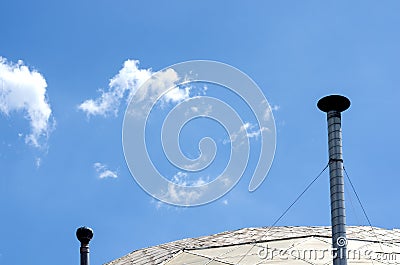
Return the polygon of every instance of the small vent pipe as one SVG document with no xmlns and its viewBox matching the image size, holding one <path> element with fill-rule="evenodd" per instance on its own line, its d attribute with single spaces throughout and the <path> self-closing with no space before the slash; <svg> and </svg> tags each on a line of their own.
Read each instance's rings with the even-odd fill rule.
<svg viewBox="0 0 400 265">
<path fill-rule="evenodd" d="M 85 227 L 81 227 L 77 229 L 76 234 L 76 235 L 78 239 L 81 243 L 80 250 L 80 265 L 89 265 L 89 243 L 90 241 L 93 237 L 93 231 L 91 228 Z"/>
</svg>

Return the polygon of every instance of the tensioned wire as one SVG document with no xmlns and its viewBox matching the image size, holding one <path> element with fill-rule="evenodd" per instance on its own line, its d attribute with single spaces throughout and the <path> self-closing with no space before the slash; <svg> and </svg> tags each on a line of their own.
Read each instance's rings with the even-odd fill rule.
<svg viewBox="0 0 400 265">
<path fill-rule="evenodd" d="M 372 234 L 373 234 L 380 246 L 382 253 L 384 253 L 381 242 L 378 237 L 367 214 L 365 209 L 355 188 L 349 176 L 345 167 L 343 165 L 343 169 L 347 178 L 354 193 L 366 219 L 371 229 Z M 372 262 L 374 265 L 373 261 L 372 259 Z"/>
<path fill-rule="evenodd" d="M 329 164 L 329 162 L 322 170 L 306 187 L 280 216 L 279 216 L 269 228 L 268 230 L 263 233 L 262 234 L 260 238 L 262 238 L 268 234 L 272 228 L 276 227 L 275 226 L 287 213 L 300 199 L 310 188 L 319 178 L 325 171 L 328 168 Z M 219 258 L 231 252 L 244 246 L 245 245 L 240 245 L 235 248 L 227 251 L 213 258 L 205 263 L 204 265 L 208 264 L 213 261 L 218 261 L 218 257 Z M 253 243 L 250 249 L 246 252 L 236 264 L 239 264 L 257 244 L 257 240 L 253 240 Z M 276 232 L 269 235 L 272 235 L 279 232 L 278 231 Z"/>
<path fill-rule="evenodd" d="M 325 171 L 329 167 L 329 162 L 321 171 L 305 188 L 278 218 L 274 222 L 268 229 L 268 230 L 263 233 L 260 238 L 262 238 L 267 235 L 270 231 L 289 211 L 301 198 L 311 187 L 319 178 Z M 364 215 L 367 220 L 373 234 L 379 244 L 383 253 L 383 249 L 381 243 L 381 242 L 375 232 L 371 222 L 362 203 L 353 183 L 352 182 L 344 166 L 343 168 L 346 176 L 349 181 L 351 187 L 357 199 L 357 200 L 361 207 Z M 218 261 L 218 258 L 220 258 L 231 252 L 244 246 L 245 245 L 240 245 L 235 248 L 229 250 L 213 258 L 205 263 L 205 265 L 213 261 Z M 240 263 L 251 251 L 258 243 L 254 241 L 251 247 L 241 258 L 236 264 L 240 264 Z M 271 237 L 274 234 L 279 232 L 278 230 L 277 232 L 270 234 Z"/>
<path fill-rule="evenodd" d="M 327 163 L 327 164 L 322 170 L 307 186 L 297 197 L 289 206 L 275 221 L 269 228 L 267 231 L 262 234 L 261 238 L 267 235 L 267 234 L 287 213 L 300 199 L 309 189 L 319 178 L 329 166 L 329 163 Z M 256 245 L 256 243 L 253 243 L 253 245 L 251 247 L 242 257 L 237 263 L 238 264 L 245 258 Z"/>
</svg>

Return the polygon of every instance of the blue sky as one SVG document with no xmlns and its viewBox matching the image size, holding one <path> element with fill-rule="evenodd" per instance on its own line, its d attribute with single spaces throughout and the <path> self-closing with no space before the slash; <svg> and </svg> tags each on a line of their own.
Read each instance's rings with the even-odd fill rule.
<svg viewBox="0 0 400 265">
<path fill-rule="evenodd" d="M 344 155 L 345 165 L 374 226 L 398 229 L 399 175 L 397 171 L 399 142 L 398 104 L 400 81 L 398 70 L 400 58 L 400 3 L 396 1 L 264 1 L 219 3 L 215 1 L 77 1 L 19 0 L 0 2 L 0 52 L 3 83 L 0 92 L 0 210 L 0 264 L 52 264 L 56 258 L 58 264 L 77 264 L 79 243 L 75 236 L 76 228 L 85 224 L 95 230 L 91 254 L 92 264 L 100 264 L 114 259 L 136 249 L 188 237 L 193 237 L 246 227 L 271 225 L 304 188 L 327 163 L 326 116 L 316 108 L 316 101 L 324 95 L 336 93 L 347 95 L 352 100 L 352 107 L 343 114 Z M 232 65 L 249 75 L 261 88 L 274 110 L 277 133 L 276 156 L 267 178 L 257 191 L 250 193 L 247 189 L 252 173 L 245 174 L 237 186 L 221 199 L 207 205 L 190 208 L 177 207 L 161 204 L 142 190 L 132 178 L 124 159 L 121 136 L 126 99 L 122 98 L 108 115 L 89 115 L 79 107 L 84 101 L 101 97 L 100 89 L 110 91 L 109 83 L 121 70 L 128 59 L 140 61 L 139 69 L 157 71 L 178 62 L 199 59 L 219 61 Z M 330 225 L 328 176 L 326 172 L 277 225 Z M 346 195 L 348 224 L 360 226 L 367 223 L 349 188 Z M 193 139 L 189 137 L 181 142 L 190 155 Z M 21 72 L 21 76 L 5 76 L 16 69 Z M 199 137 L 207 136 L 207 130 L 198 129 Z M 14 93 L 6 94 L 5 87 Z M 200 123 L 199 128 L 208 128 Z"/>
</svg>

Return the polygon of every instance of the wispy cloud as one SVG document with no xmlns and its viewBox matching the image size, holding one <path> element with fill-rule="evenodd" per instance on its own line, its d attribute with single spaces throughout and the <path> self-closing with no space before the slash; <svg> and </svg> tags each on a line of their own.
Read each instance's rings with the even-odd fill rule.
<svg viewBox="0 0 400 265">
<path fill-rule="evenodd" d="M 230 134 L 230 139 L 225 139 L 223 140 L 223 144 L 225 144 L 237 141 L 241 141 L 241 144 L 243 144 L 244 140 L 253 138 L 258 139 L 264 131 L 265 132 L 270 131 L 270 129 L 266 127 L 262 127 L 260 128 L 255 124 L 251 124 L 253 123 L 246 122 L 235 132 L 231 135 Z M 271 113 L 274 112 L 278 111 L 281 107 L 278 105 L 273 105 L 269 107 L 266 107 L 266 110 L 263 117 L 266 121 L 271 119 Z M 266 100 L 265 102 L 264 100 L 263 104 L 267 104 Z M 245 132 L 245 134 L 242 133 Z"/>
<path fill-rule="evenodd" d="M 38 157 L 35 159 L 35 164 L 37 168 L 41 168 L 40 167 L 42 163 L 42 159 Z"/>
<path fill-rule="evenodd" d="M 225 139 L 222 144 L 232 143 L 230 142 L 240 141 L 240 144 L 244 144 L 246 139 L 250 139 L 253 138 L 258 139 L 264 131 L 269 131 L 270 129 L 266 127 L 257 128 L 259 127 L 257 125 L 246 122 L 235 132 L 231 134 L 229 139 Z"/>
<path fill-rule="evenodd" d="M 49 136 L 50 132 L 54 129 L 55 121 L 52 117 L 52 111 L 48 101 L 46 90 L 47 84 L 43 75 L 35 70 L 30 69 L 21 60 L 16 63 L 8 62 L 6 58 L 0 57 L 0 112 L 8 116 L 14 112 L 23 112 L 25 118 L 29 121 L 31 132 L 25 136 L 25 142 L 35 147 L 41 147 L 45 143 Z"/>
<path fill-rule="evenodd" d="M 268 104 L 266 101 L 263 101 L 263 103 L 261 103 L 266 105 L 265 110 L 264 117 L 263 117 L 265 121 L 269 121 L 271 118 L 272 111 L 273 112 L 279 111 L 280 107 L 279 105 L 271 105 L 268 107 L 267 108 Z"/>
<path fill-rule="evenodd" d="M 112 171 L 108 169 L 107 165 L 97 162 L 93 164 L 93 166 L 100 179 L 111 178 L 118 178 L 117 172 L 116 171 Z"/>
<path fill-rule="evenodd" d="M 184 186 L 184 187 L 191 186 L 201 186 L 208 183 L 208 179 L 199 178 L 194 180 L 190 180 L 187 173 L 183 172 L 177 172 L 173 177 L 171 181 L 176 184 L 181 185 L 179 186 L 171 184 L 168 185 L 168 190 L 165 192 L 164 197 L 167 201 L 173 202 L 177 204 L 184 205 L 189 205 L 201 197 L 206 188 L 204 185 L 204 189 L 198 189 L 189 191 L 180 186 Z"/>
<path fill-rule="evenodd" d="M 128 60 L 124 62 L 123 67 L 116 76 L 113 77 L 109 82 L 107 90 L 98 90 L 102 94 L 96 99 L 89 99 L 80 104 L 77 108 L 83 111 L 89 116 L 93 115 L 106 116 L 112 115 L 117 116 L 122 101 L 129 102 L 133 95 L 137 92 L 138 88 L 151 78 L 153 73 L 151 69 L 139 69 L 139 60 Z M 171 69 L 164 71 L 165 72 L 161 75 L 162 79 L 154 79 L 139 96 L 141 100 L 153 100 L 152 95 L 156 95 L 160 90 L 164 91 L 167 86 L 173 86 L 179 79 L 175 72 Z M 164 95 L 164 102 L 175 103 L 183 100 L 189 97 L 190 89 L 189 86 L 180 90 L 177 86 Z"/>
<path fill-rule="evenodd" d="M 257 138 L 265 131 L 269 131 L 269 129 L 265 127 L 262 127 L 259 129 L 258 130 L 256 126 L 249 123 L 245 123 L 241 128 L 242 131 L 246 130 L 247 133 L 246 134 L 248 138 Z"/>
</svg>

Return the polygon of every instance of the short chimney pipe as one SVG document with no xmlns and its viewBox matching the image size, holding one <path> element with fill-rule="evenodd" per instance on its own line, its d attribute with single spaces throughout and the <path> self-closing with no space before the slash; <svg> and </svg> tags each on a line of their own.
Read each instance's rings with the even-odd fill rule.
<svg viewBox="0 0 400 265">
<path fill-rule="evenodd" d="M 76 235 L 78 239 L 81 243 L 80 250 L 80 265 L 89 265 L 89 243 L 90 241 L 93 237 L 93 231 L 91 228 L 85 227 L 81 227 L 77 229 L 76 234 Z"/>
<path fill-rule="evenodd" d="M 341 114 L 344 111 L 350 107 L 350 100 L 344 96 L 338 95 L 330 95 L 319 100 L 317 105 L 320 110 L 327 113 L 328 131 L 329 160 L 330 180 L 331 221 L 332 229 L 332 245 L 335 252 L 333 256 L 333 265 L 347 265 L 347 258 L 346 219 L 345 209 L 343 163 L 342 150 Z"/>
</svg>

